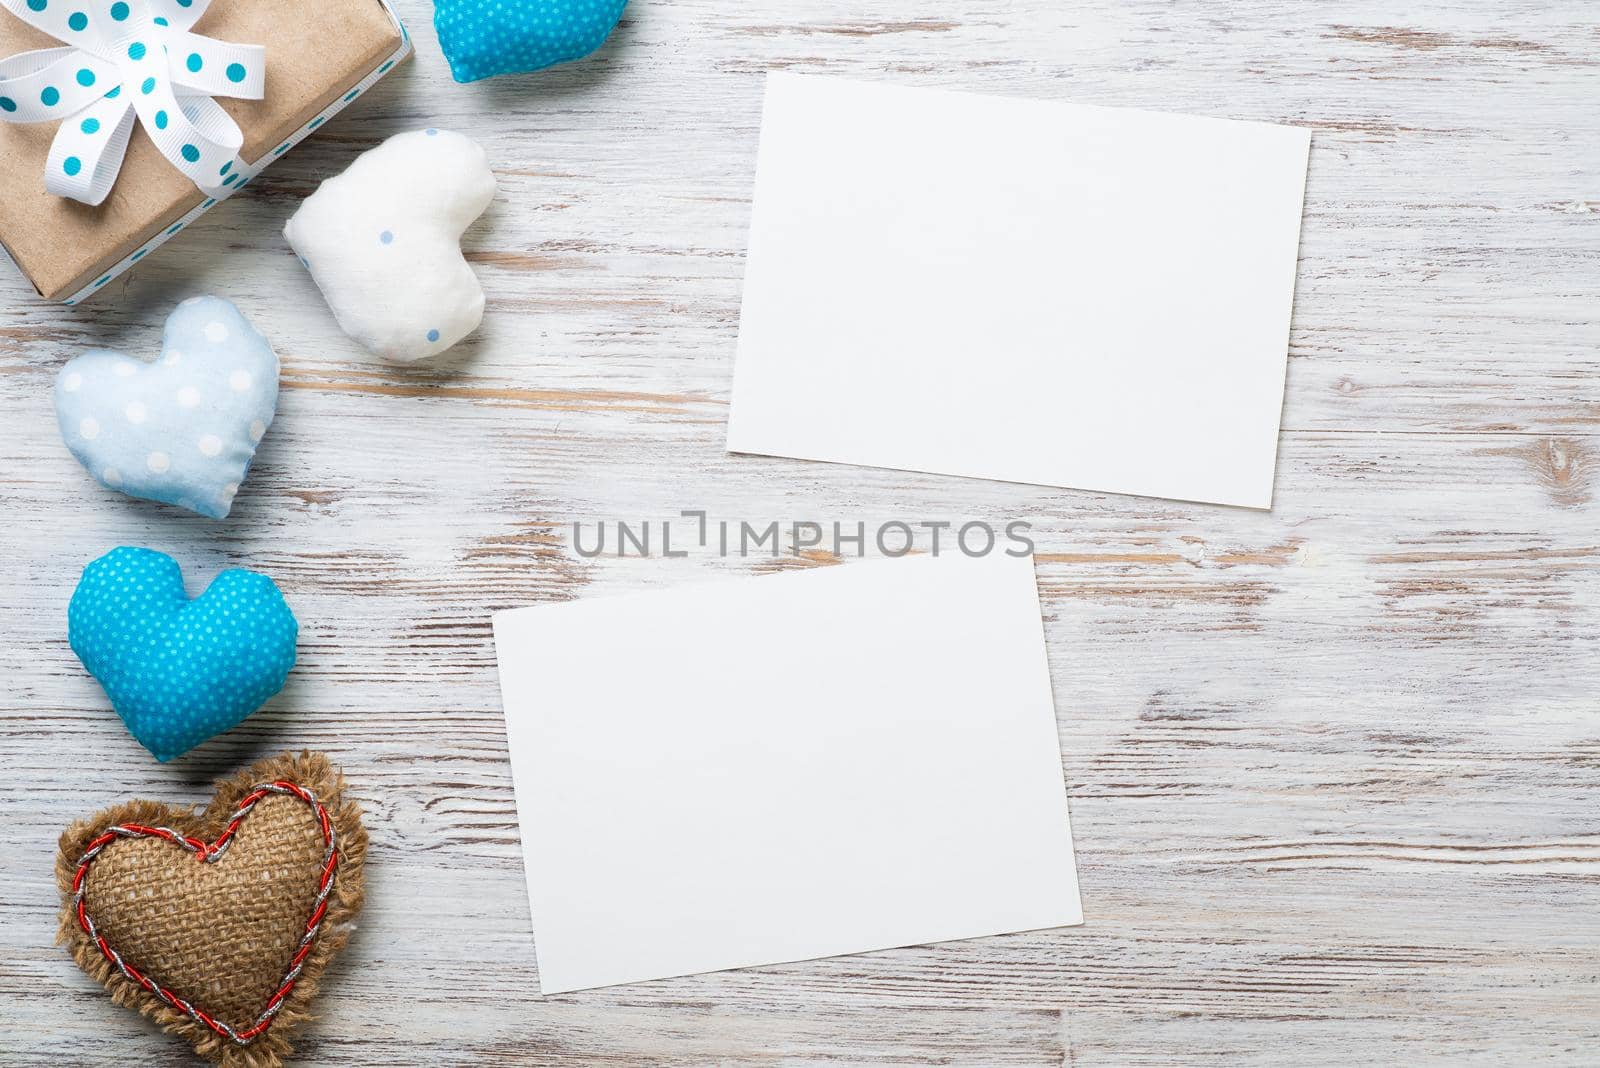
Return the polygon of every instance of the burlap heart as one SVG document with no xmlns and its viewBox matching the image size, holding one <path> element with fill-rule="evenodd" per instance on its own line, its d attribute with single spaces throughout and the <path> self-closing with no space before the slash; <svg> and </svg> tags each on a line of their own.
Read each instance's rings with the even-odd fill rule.
<svg viewBox="0 0 1600 1068">
<path fill-rule="evenodd" d="M 61 836 L 56 875 L 64 897 L 58 940 L 69 945 L 80 968 L 107 987 L 116 1003 L 131 1006 L 189 1040 L 200 1055 L 232 1068 L 276 1068 L 291 1050 L 288 1033 L 303 1021 L 322 971 L 342 946 L 362 901 L 366 839 L 357 805 L 343 799 L 343 779 L 322 754 L 283 755 L 259 763 L 219 785 L 209 806 L 201 813 L 146 801 L 127 802 L 71 827 Z"/>
</svg>

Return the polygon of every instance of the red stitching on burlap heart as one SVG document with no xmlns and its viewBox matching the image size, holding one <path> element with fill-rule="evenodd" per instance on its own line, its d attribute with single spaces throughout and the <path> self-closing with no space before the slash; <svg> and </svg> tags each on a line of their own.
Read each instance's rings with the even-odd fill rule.
<svg viewBox="0 0 1600 1068">
<path fill-rule="evenodd" d="M 72 908 L 83 931 L 118 972 L 167 1004 L 241 1047 L 249 1044 L 267 1031 L 298 980 L 323 921 L 339 863 L 339 852 L 334 827 L 323 805 L 310 790 L 285 779 L 257 785 L 238 802 L 232 819 L 215 841 L 209 843 L 166 827 L 129 823 L 112 826 L 91 841 L 79 859 L 72 883 Z M 325 847 L 316 899 L 295 952 L 275 993 L 250 1026 L 239 1031 L 157 982 L 123 957 L 98 931 L 85 902 L 85 883 L 90 867 L 110 843 L 122 839 L 155 838 L 165 840 L 195 855 L 199 863 L 217 863 L 226 852 L 241 824 L 261 799 L 273 794 L 295 796 L 310 806 L 316 817 Z"/>
</svg>

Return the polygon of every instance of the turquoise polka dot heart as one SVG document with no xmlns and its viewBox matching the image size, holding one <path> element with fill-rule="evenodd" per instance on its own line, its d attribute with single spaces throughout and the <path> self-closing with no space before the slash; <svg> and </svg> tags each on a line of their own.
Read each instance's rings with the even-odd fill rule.
<svg viewBox="0 0 1600 1068">
<path fill-rule="evenodd" d="M 626 0 L 436 0 L 434 21 L 440 44 L 457 82 L 469 82 L 501 74 L 532 71 L 584 57 L 600 47 L 616 25 L 626 5 Z"/>
<path fill-rule="evenodd" d="M 298 625 L 276 584 L 266 575 L 244 570 L 223 570 L 199 597 L 187 599 L 180 567 L 171 557 L 150 549 L 121 546 L 87 565 L 68 606 L 68 635 L 71 648 L 104 689 L 130 733 L 160 761 L 167 762 L 242 721 L 281 689 L 294 662 Z"/>
</svg>

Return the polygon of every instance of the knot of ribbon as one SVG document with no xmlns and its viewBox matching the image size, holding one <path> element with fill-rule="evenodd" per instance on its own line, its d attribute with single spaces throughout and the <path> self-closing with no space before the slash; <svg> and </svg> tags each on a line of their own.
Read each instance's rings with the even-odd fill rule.
<svg viewBox="0 0 1600 1068">
<path fill-rule="evenodd" d="M 1 7 L 67 46 L 21 53 L 0 61 L 0 121 L 25 123 L 61 120 L 46 162 L 45 187 L 51 193 L 95 206 L 103 202 L 117 179 L 136 117 L 164 157 L 208 195 L 221 197 L 239 180 L 245 165 L 238 155 L 243 133 L 213 96 L 261 100 L 264 91 L 265 48 L 221 42 L 189 32 L 211 0 L 0 0 Z"/>
</svg>

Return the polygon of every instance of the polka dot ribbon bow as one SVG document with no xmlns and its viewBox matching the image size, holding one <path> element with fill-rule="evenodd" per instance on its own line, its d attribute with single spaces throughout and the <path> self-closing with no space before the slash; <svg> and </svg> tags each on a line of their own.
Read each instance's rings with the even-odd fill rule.
<svg viewBox="0 0 1600 1068">
<path fill-rule="evenodd" d="M 0 120 L 22 123 L 62 120 L 46 162 L 45 188 L 51 193 L 95 206 L 103 202 L 115 182 L 137 117 L 161 153 L 208 195 L 221 196 L 238 180 L 245 164 L 237 156 L 243 140 L 239 127 L 212 97 L 262 98 L 265 72 L 265 48 L 217 41 L 189 32 L 211 0 L 0 0 L 0 6 L 68 46 L 25 52 L 0 61 Z"/>
</svg>

